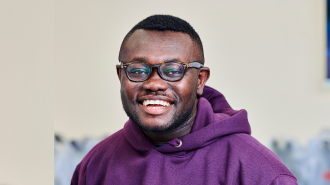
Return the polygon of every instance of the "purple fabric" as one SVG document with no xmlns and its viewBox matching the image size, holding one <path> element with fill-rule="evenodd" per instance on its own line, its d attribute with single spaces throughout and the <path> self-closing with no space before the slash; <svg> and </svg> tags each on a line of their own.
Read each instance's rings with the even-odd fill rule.
<svg viewBox="0 0 330 185">
<path fill-rule="evenodd" d="M 297 180 L 293 175 L 283 164 L 277 156 L 261 144 L 250 135 L 251 131 L 245 110 L 236 111 L 231 108 L 222 94 L 209 87 L 205 87 L 203 95 L 199 98 L 197 115 L 191 133 L 181 138 L 175 138 L 167 144 L 159 147 L 154 146 L 138 127 L 130 120 L 127 121 L 123 129 L 108 137 L 93 148 L 76 168 L 72 178 L 71 185 L 132 184 L 185 184 L 190 185 L 199 184 L 209 184 L 213 185 L 217 184 L 268 185 L 286 185 L 297 184 Z M 175 147 L 182 143 L 180 148 Z"/>
</svg>

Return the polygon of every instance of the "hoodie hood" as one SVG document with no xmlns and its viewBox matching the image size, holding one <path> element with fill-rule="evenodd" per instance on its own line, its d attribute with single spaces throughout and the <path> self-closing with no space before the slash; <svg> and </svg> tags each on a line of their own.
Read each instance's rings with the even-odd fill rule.
<svg viewBox="0 0 330 185">
<path fill-rule="evenodd" d="M 262 185 L 266 184 L 270 185 L 279 184 L 297 184 L 297 180 L 289 170 L 285 167 L 277 156 L 249 135 L 251 132 L 247 117 L 247 112 L 244 110 L 236 111 L 231 108 L 221 93 L 209 87 L 205 87 L 203 95 L 198 98 L 198 107 L 195 121 L 190 134 L 180 138 L 175 138 L 163 146 L 158 147 L 154 146 L 138 127 L 130 120 L 125 124 L 124 129 L 120 130 L 99 143 L 86 155 L 81 163 L 77 166 L 72 179 L 72 185 L 95 184 L 186 184 L 192 185 L 209 184 L 245 184 Z"/>
<path fill-rule="evenodd" d="M 251 134 L 251 129 L 247 117 L 247 112 L 244 110 L 237 111 L 232 109 L 222 94 L 211 87 L 205 86 L 202 95 L 198 99 L 198 108 L 194 124 L 192 128 L 191 133 L 181 138 L 176 138 L 172 140 L 167 144 L 159 147 L 154 146 L 152 142 L 146 137 L 142 131 L 130 118 L 126 123 L 123 130 L 125 137 L 132 146 L 137 150 L 141 152 L 147 152 L 151 150 L 155 150 L 162 153 L 185 153 L 185 151 L 192 150 L 204 147 L 225 136 L 237 133 L 242 133 Z"/>
</svg>

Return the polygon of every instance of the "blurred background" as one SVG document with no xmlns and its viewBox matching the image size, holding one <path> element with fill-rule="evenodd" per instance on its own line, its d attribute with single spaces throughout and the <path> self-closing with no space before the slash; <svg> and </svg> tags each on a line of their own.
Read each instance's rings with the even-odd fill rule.
<svg viewBox="0 0 330 185">
<path fill-rule="evenodd" d="M 149 0 L 137 1 L 63 1 L 45 1 L 1 0 L 0 5 L 0 24 L 1 28 L 0 41 L 0 103 L 0 184 L 47 184 L 54 183 L 61 184 L 66 184 L 76 164 L 92 146 L 105 137 L 121 129 L 128 118 L 122 108 L 119 91 L 119 82 L 115 70 L 120 45 L 124 37 L 133 26 L 146 17 L 155 14 L 169 14 L 182 18 L 191 24 L 200 36 L 204 47 L 206 64 L 211 69 L 211 76 L 207 84 L 223 93 L 231 106 L 237 110 L 246 108 L 252 129 L 252 136 L 278 154 L 300 180 L 302 184 L 309 184 L 312 178 L 313 184 L 330 183 L 330 160 L 326 153 L 329 149 L 330 107 L 330 88 L 326 84 L 327 71 L 326 46 L 326 0 L 314 1 L 285 0 L 271 1 L 254 0 L 244 1 L 187 1 L 153 1 Z M 18 173 L 22 178 L 17 178 Z"/>
</svg>

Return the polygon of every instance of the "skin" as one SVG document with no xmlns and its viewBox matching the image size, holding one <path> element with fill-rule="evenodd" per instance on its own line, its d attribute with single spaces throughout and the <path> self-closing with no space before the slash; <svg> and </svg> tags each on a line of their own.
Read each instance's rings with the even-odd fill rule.
<svg viewBox="0 0 330 185">
<path fill-rule="evenodd" d="M 124 109 L 129 117 L 139 126 L 147 137 L 154 143 L 160 144 L 165 143 L 173 139 L 182 137 L 190 133 L 196 116 L 197 108 L 197 95 L 202 95 L 204 86 L 210 75 L 210 70 L 206 66 L 200 69 L 188 68 L 184 76 L 180 81 L 174 82 L 165 81 L 159 76 L 156 68 L 154 68 L 149 79 L 143 82 L 133 82 L 128 79 L 124 70 L 117 67 L 117 72 L 121 85 L 121 96 Z M 124 63 L 137 62 L 146 62 L 152 64 L 157 64 L 170 61 L 180 61 L 186 63 L 197 61 L 202 61 L 201 52 L 198 47 L 194 43 L 188 34 L 179 32 L 167 31 L 149 31 L 140 29 L 135 31 L 127 41 L 120 51 L 119 60 Z M 155 108 L 143 106 L 142 102 L 147 99 L 159 99 L 167 101 L 172 104 L 167 107 L 159 107 Z"/>
</svg>

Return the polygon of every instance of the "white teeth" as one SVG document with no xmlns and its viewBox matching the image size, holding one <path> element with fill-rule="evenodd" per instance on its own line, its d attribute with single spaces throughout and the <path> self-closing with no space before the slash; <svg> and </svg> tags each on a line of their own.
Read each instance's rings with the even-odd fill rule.
<svg viewBox="0 0 330 185">
<path fill-rule="evenodd" d="M 165 107 L 169 106 L 171 104 L 169 102 L 161 100 L 144 100 L 143 103 L 144 106 L 153 105 L 161 105 Z"/>
<path fill-rule="evenodd" d="M 160 103 L 164 106 L 169 106 L 170 104 L 170 103 L 166 101 L 162 101 L 162 99 Z"/>
</svg>

